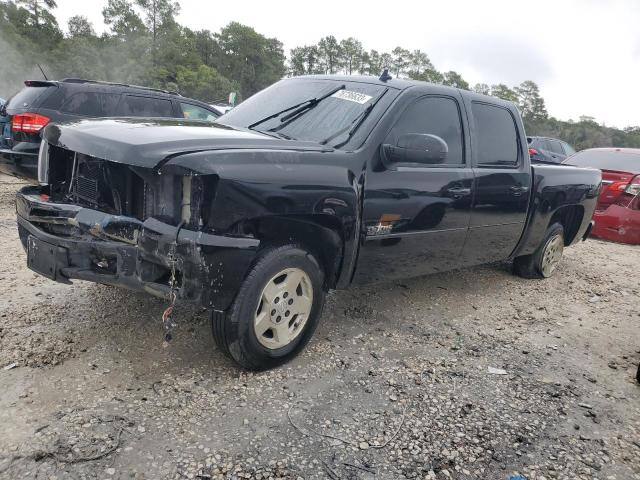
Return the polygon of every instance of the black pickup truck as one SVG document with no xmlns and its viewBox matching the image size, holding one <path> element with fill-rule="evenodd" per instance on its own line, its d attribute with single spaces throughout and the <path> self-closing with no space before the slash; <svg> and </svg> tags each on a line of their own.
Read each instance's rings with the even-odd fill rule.
<svg viewBox="0 0 640 480">
<path fill-rule="evenodd" d="M 197 302 L 211 311 L 213 335 L 219 347 L 249 370 L 269 368 L 289 360 L 304 347 L 317 327 L 327 290 L 427 274 L 512 258 L 516 274 L 531 278 L 551 276 L 561 257 L 563 248 L 587 237 L 600 186 L 600 171 L 561 165 L 530 165 L 526 136 L 516 107 L 510 102 L 448 87 L 387 78 L 314 76 L 282 80 L 252 97 L 211 125 L 164 119 L 101 119 L 46 126 L 39 157 L 39 187 L 24 187 L 17 195 L 18 228 L 30 268 L 60 283 L 78 279 L 142 290 L 159 297 Z"/>
</svg>

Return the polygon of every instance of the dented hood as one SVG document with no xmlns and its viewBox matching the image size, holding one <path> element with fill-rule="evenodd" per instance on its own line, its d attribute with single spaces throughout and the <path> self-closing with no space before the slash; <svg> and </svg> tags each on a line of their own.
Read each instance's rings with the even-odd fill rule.
<svg viewBox="0 0 640 480">
<path fill-rule="evenodd" d="M 170 119 L 108 118 L 110 119 L 90 119 L 58 124 L 50 124 L 44 129 L 43 136 L 48 142 L 59 147 L 106 160 L 140 167 L 153 168 L 166 160 L 185 153 L 219 150 L 275 150 L 322 151 L 331 149 L 314 142 L 281 139 L 255 131 L 237 128 L 215 123 L 209 123 Z"/>
</svg>

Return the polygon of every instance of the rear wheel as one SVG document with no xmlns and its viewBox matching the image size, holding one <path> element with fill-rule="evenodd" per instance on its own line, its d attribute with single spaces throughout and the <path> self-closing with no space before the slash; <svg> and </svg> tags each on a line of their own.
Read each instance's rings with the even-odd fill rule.
<svg viewBox="0 0 640 480">
<path fill-rule="evenodd" d="M 564 247 L 564 232 L 563 227 L 560 223 L 555 223 L 548 228 L 541 244 L 533 254 L 515 258 L 513 264 L 515 273 L 525 278 L 546 278 L 551 277 L 557 268 L 561 261 Z"/>
<path fill-rule="evenodd" d="M 224 314 L 213 312 L 212 317 L 212 328 L 214 339 L 221 349 L 242 367 L 253 370 L 261 370 L 275 367 L 293 358 L 308 342 L 317 327 L 324 302 L 323 273 L 318 263 L 310 253 L 293 244 L 266 249 L 250 271 L 229 311 Z"/>
</svg>

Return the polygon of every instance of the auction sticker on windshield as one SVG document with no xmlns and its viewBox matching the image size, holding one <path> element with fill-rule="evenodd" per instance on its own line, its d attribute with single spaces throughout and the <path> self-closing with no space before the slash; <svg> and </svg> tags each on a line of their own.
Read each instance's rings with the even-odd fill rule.
<svg viewBox="0 0 640 480">
<path fill-rule="evenodd" d="M 340 90 L 331 95 L 332 97 L 354 102 L 356 103 L 363 104 L 370 100 L 373 97 L 359 92 L 346 90 Z"/>
</svg>

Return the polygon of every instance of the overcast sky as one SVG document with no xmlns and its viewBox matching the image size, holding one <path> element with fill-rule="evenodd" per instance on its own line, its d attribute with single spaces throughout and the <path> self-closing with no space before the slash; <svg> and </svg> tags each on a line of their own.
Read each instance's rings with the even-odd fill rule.
<svg viewBox="0 0 640 480">
<path fill-rule="evenodd" d="M 310 3 L 297 0 L 259 1 L 180 0 L 182 9 L 177 21 L 191 28 L 216 31 L 233 20 L 251 26 L 264 35 L 277 38 L 284 43 L 286 53 L 295 46 L 316 43 L 322 36 L 333 35 L 340 39 L 352 36 L 360 39 L 367 50 L 390 51 L 396 46 L 425 51 L 439 71 L 456 70 L 471 84 L 504 82 L 512 86 L 530 78 L 538 83 L 550 114 L 560 119 L 576 119 L 581 115 L 589 115 L 610 126 L 640 125 L 640 0 L 542 0 L 523 2 L 514 0 L 450 1 L 425 0 L 413 2 L 399 0 L 389 3 L 326 0 Z M 79 14 L 88 16 L 99 33 L 104 30 L 101 11 L 107 0 L 58 0 L 56 16 L 65 29 L 68 17 Z"/>
</svg>

